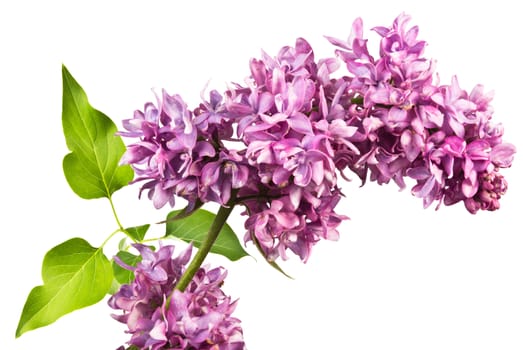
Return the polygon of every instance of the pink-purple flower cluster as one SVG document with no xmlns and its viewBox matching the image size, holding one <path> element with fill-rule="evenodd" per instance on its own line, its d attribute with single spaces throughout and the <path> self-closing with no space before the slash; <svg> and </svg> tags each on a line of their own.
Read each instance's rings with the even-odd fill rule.
<svg viewBox="0 0 523 350">
<path fill-rule="evenodd" d="M 362 101 L 354 105 L 346 105 L 348 125 L 356 126 L 365 137 L 363 141 L 354 143 L 360 154 L 346 151 L 347 165 L 365 180 L 369 171 L 371 180 L 387 184 L 392 178 L 401 188 L 405 187 L 404 177 L 410 177 L 418 182 L 411 190 L 415 196 L 423 198 L 425 208 L 434 202 L 450 205 L 462 201 L 472 214 L 480 210 L 498 210 L 500 196 L 506 192 L 506 183 L 498 169 L 511 166 L 516 147 L 502 141 L 503 127 L 492 122 L 491 93 L 485 93 L 483 86 L 478 85 L 469 93 L 461 89 L 455 76 L 450 85 L 439 85 L 434 75 L 434 63 L 422 57 L 426 43 L 417 39 L 418 27 L 407 28 L 408 16 L 400 15 L 390 28 L 378 27 L 374 29 L 381 37 L 379 58 L 375 59 L 368 53 L 367 42 L 363 37 L 362 21 L 358 19 L 353 24 L 351 35 L 347 43 L 330 37 L 330 42 L 339 47 L 337 53 L 351 74 L 345 78 L 348 83 L 347 90 L 353 101 Z"/>
<path fill-rule="evenodd" d="M 140 141 L 129 146 L 122 161 L 133 165 L 138 175 L 136 181 L 146 181 L 142 189 L 146 190 L 156 207 L 174 203 L 175 195 L 184 198 L 194 207 L 198 201 L 205 202 L 212 201 L 223 205 L 244 204 L 248 216 L 246 240 L 253 240 L 268 259 L 287 258 L 286 252 L 289 248 L 304 261 L 309 257 L 312 246 L 320 239 L 336 239 L 338 235 L 337 226 L 346 217 L 333 211 L 341 196 L 338 185 L 331 138 L 343 138 L 345 134 L 353 132 L 352 127 L 336 130 L 322 122 L 316 97 L 321 89 L 321 85 L 316 77 L 318 69 L 311 48 L 305 40 L 299 39 L 296 48 L 285 47 L 275 60 L 264 54 L 263 60 L 251 60 L 252 78 L 246 87 L 236 85 L 222 96 L 216 91 L 211 91 L 210 101 L 205 101 L 191 112 L 178 95 L 171 96 L 164 92 L 156 107 L 147 103 L 143 111 L 137 111 L 134 118 L 123 122 L 127 132 L 119 133 L 125 136 L 140 137 Z"/>
<path fill-rule="evenodd" d="M 368 50 L 361 19 L 354 21 L 348 41 L 326 37 L 337 48 L 335 57 L 316 60 L 311 46 L 303 39 L 298 39 L 294 47 L 284 46 L 274 58 L 262 52 L 262 58 L 250 60 L 250 76 L 244 85 L 235 84 L 222 94 L 215 91 L 195 109 L 189 109 L 180 97 L 163 92 L 155 105 L 149 103 L 131 119 L 124 122 L 124 136 L 138 137 L 139 141 L 129 146 L 121 162 L 133 165 L 138 176 L 135 181 L 145 181 L 143 187 L 157 208 L 169 203 L 173 206 L 175 195 L 184 198 L 193 206 L 200 202 L 212 201 L 224 205 L 243 205 L 247 216 L 245 240 L 254 242 L 269 260 L 286 259 L 289 250 L 306 261 L 314 244 L 321 239 L 337 239 L 339 224 L 347 217 L 336 213 L 335 208 L 342 196 L 337 179 L 349 168 L 365 182 L 367 178 L 382 184 L 394 181 L 402 188 L 406 187 L 405 178 L 413 180 L 412 194 L 423 199 L 425 208 L 434 202 L 449 205 L 462 201 L 470 212 L 497 209 L 507 186 L 498 169 L 511 166 L 515 147 L 502 141 L 503 127 L 492 122 L 491 94 L 478 85 L 469 93 L 460 88 L 455 77 L 450 85 L 439 85 L 434 73 L 434 63 L 422 56 L 426 43 L 417 39 L 418 27 L 407 28 L 408 16 L 402 13 L 389 27 L 374 28 L 381 38 L 378 58 L 373 57 Z M 343 64 L 347 71 L 339 74 Z"/>
<path fill-rule="evenodd" d="M 226 273 L 222 268 L 207 269 L 200 268 L 184 292 L 175 289 L 176 284 L 183 273 L 191 255 L 192 246 L 173 259 L 174 246 L 163 246 L 155 252 L 145 245 L 135 244 L 134 246 L 140 253 L 142 259 L 135 267 L 129 266 L 116 258 L 115 259 L 122 267 L 134 271 L 135 278 L 132 283 L 122 285 L 119 291 L 109 299 L 109 304 L 113 309 L 123 311 L 123 314 L 112 316 L 117 320 L 127 325 L 132 338 L 128 342 L 132 349 L 149 350 L 165 350 L 170 349 L 185 350 L 241 350 L 245 348 L 242 331 L 239 320 L 231 316 L 236 306 L 236 302 L 227 297 L 221 289 Z"/>
</svg>

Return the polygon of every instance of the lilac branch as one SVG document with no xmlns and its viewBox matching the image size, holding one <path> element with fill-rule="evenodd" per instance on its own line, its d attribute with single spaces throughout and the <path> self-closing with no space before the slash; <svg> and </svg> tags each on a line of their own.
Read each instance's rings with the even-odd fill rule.
<svg viewBox="0 0 523 350">
<path fill-rule="evenodd" d="M 192 279 L 201 266 L 218 236 L 221 230 L 234 207 L 234 205 L 230 205 L 228 206 L 221 206 L 210 228 L 206 238 L 201 245 L 194 257 L 178 282 L 175 289 L 183 292 L 187 287 Z"/>
</svg>

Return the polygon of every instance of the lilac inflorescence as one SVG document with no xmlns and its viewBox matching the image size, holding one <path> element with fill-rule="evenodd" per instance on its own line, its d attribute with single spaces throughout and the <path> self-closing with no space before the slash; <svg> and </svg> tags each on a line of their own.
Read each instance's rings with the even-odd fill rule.
<svg viewBox="0 0 523 350">
<path fill-rule="evenodd" d="M 306 40 L 298 38 L 294 47 L 284 46 L 274 58 L 262 51 L 261 58 L 250 60 L 250 75 L 244 85 L 235 84 L 222 94 L 214 90 L 197 108 L 190 110 L 178 95 L 160 94 L 156 105 L 149 103 L 131 119 L 124 122 L 124 136 L 138 137 L 139 141 L 129 146 L 121 162 L 133 165 L 137 175 L 136 181 L 145 181 L 143 187 L 157 208 L 173 203 L 176 196 L 184 198 L 193 206 L 200 202 L 214 201 L 221 205 L 242 204 L 247 215 L 245 240 L 254 242 L 269 260 L 286 259 L 289 250 L 306 262 L 314 244 L 322 239 L 337 240 L 339 224 L 348 217 L 335 212 L 335 207 L 343 195 L 338 185 L 338 175 L 345 177 L 347 169 L 353 172 L 365 183 L 367 179 L 383 184 L 393 181 L 405 189 L 407 178 L 414 183 L 411 193 L 422 199 L 426 208 L 433 203 L 449 205 L 462 201 L 469 212 L 498 209 L 500 199 L 508 185 L 498 170 L 511 166 L 516 147 L 502 141 L 503 127 L 492 121 L 491 95 L 479 84 L 470 93 L 460 88 L 456 77 L 447 85 L 440 85 L 436 76 L 434 61 L 422 57 L 426 42 L 417 39 L 418 27 L 408 27 L 409 16 L 401 13 L 390 27 L 377 27 L 373 30 L 381 37 L 378 57 L 373 57 L 368 50 L 361 19 L 355 20 L 348 41 L 326 37 L 336 47 L 335 56 L 316 60 L 312 49 Z"/>
<path fill-rule="evenodd" d="M 142 259 L 136 267 L 128 266 L 117 258 L 114 259 L 123 267 L 134 271 L 135 278 L 132 283 L 122 285 L 119 291 L 110 298 L 108 303 L 113 309 L 123 311 L 123 314 L 112 316 L 117 320 L 127 325 L 131 338 L 129 344 L 131 349 L 150 350 L 183 349 L 218 350 L 241 350 L 245 348 L 239 320 L 231 316 L 236 306 L 236 302 L 227 297 L 221 289 L 226 273 L 222 268 L 207 269 L 200 268 L 184 292 L 175 289 L 176 284 L 183 273 L 191 255 L 191 245 L 177 257 L 172 258 L 174 246 L 163 246 L 155 252 L 145 245 L 135 244 L 135 248 L 139 251 Z"/>
<path fill-rule="evenodd" d="M 391 179 L 404 188 L 404 177 L 410 177 L 418 183 L 411 190 L 415 196 L 423 198 L 425 208 L 434 202 L 450 205 L 462 201 L 472 214 L 480 210 L 494 210 L 499 208 L 499 199 L 506 189 L 506 183 L 498 169 L 511 166 L 516 147 L 502 141 L 503 127 L 491 121 L 493 112 L 490 104 L 493 94 L 484 92 L 483 86 L 477 85 L 470 93 L 461 89 L 455 76 L 450 85 L 438 85 L 434 75 L 434 63 L 422 57 L 425 42 L 417 39 L 418 30 L 416 26 L 407 28 L 409 17 L 401 14 L 390 28 L 378 27 L 373 29 L 381 36 L 380 57 L 376 60 L 368 54 L 367 42 L 362 36 L 362 23 L 360 19 L 353 23 L 351 40 L 344 42 L 330 38 L 331 42 L 339 47 L 338 54 L 351 74 L 348 90 L 357 98 L 361 97 L 363 102 L 353 117 L 357 119 L 356 123 L 367 137 L 363 142 L 355 144 L 362 154 L 348 166 L 365 179 L 369 171 L 371 179 L 387 184 Z"/>
</svg>

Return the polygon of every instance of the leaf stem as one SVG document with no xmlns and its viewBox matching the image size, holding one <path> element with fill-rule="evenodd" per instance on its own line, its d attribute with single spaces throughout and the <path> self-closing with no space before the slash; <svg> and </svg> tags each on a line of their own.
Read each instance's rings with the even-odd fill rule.
<svg viewBox="0 0 523 350">
<path fill-rule="evenodd" d="M 113 215 L 120 230 L 125 233 L 125 232 L 116 212 L 116 211 L 112 198 L 112 196 L 109 196 L 108 198 L 112 211 Z"/>
<path fill-rule="evenodd" d="M 117 229 L 114 231 L 105 239 L 100 248 L 103 248 L 112 237 L 116 234 L 120 232 L 124 232 L 120 229 Z"/>
<path fill-rule="evenodd" d="M 116 211 L 113 200 L 112 201 L 112 196 L 110 196 L 106 198 L 108 198 L 112 211 L 113 215 L 118 226 L 118 229 L 109 236 L 104 243 L 104 244 L 118 232 L 122 232 L 123 233 L 135 243 L 137 243 L 137 240 L 124 229 L 122 224 L 121 223 L 117 214 Z"/>
<path fill-rule="evenodd" d="M 205 259 L 218 236 L 228 217 L 234 208 L 234 204 L 227 206 L 221 206 L 217 213 L 215 218 L 208 232 L 206 239 L 202 243 L 200 247 L 187 268 L 176 285 L 176 289 L 183 292 L 185 290 Z"/>
</svg>

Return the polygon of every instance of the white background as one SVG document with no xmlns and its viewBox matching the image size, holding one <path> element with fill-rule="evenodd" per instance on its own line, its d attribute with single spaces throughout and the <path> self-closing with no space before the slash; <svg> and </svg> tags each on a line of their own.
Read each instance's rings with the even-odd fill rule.
<svg viewBox="0 0 523 350">
<path fill-rule="evenodd" d="M 353 20 L 361 15 L 372 50 L 377 51 L 378 36 L 368 29 L 378 25 L 389 26 L 402 10 L 414 17 L 410 23 L 420 25 L 420 38 L 428 41 L 427 56 L 437 59 L 442 83 L 448 83 L 452 75 L 457 73 L 462 87 L 469 90 L 478 82 L 497 92 L 494 100 L 495 120 L 505 123 L 506 139 L 522 150 L 522 102 L 521 11 L 503 1 L 473 2 L 370 1 L 174 1 L 32 1 L 1 2 L 0 9 L 0 104 L 2 209 L 1 216 L 0 348 L 12 350 L 47 349 L 114 349 L 127 339 L 123 326 L 110 318 L 106 302 L 69 314 L 50 326 L 13 338 L 19 316 L 30 288 L 41 283 L 39 266 L 46 251 L 70 237 L 81 236 L 97 247 L 116 227 L 106 200 L 85 201 L 72 194 L 61 171 L 61 160 L 67 152 L 61 129 L 61 63 L 65 64 L 89 95 L 91 104 L 111 117 L 118 124 L 155 97 L 150 88 L 165 88 L 171 93 L 180 93 L 193 108 L 199 100 L 199 92 L 210 78 L 212 87 L 223 90 L 228 81 L 242 82 L 249 73 L 248 59 L 259 56 L 261 48 L 274 56 L 282 45 L 293 45 L 296 37 L 304 37 L 313 45 L 317 59 L 333 53 L 323 34 L 346 39 Z M 394 184 L 380 187 L 371 183 L 360 189 L 357 181 L 342 184 L 346 197 L 338 210 L 352 218 L 342 225 L 340 241 L 318 243 L 308 263 L 304 265 L 294 259 L 281 266 L 296 278 L 290 281 L 269 267 L 249 244 L 247 249 L 257 259 L 247 258 L 235 264 L 215 256 L 209 259 L 230 269 L 225 289 L 240 301 L 236 314 L 242 321 L 249 350 L 284 349 L 523 349 L 523 284 L 522 159 L 517 154 L 513 167 L 504 171 L 510 186 L 499 211 L 469 215 L 462 205 L 423 210 L 421 202 L 407 191 L 399 192 Z M 162 220 L 169 208 L 156 212 L 148 200 L 137 200 L 137 186 L 130 187 L 113 196 L 124 227 Z M 244 225 L 236 212 L 231 224 L 242 237 Z M 162 235 L 161 227 L 154 227 L 150 235 Z"/>
</svg>

